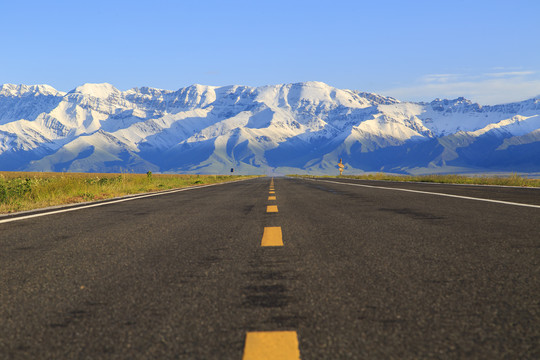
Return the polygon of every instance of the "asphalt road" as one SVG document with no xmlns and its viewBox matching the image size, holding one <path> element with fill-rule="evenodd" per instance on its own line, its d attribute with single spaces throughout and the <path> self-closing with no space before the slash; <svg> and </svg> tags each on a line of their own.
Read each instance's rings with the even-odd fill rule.
<svg viewBox="0 0 540 360">
<path fill-rule="evenodd" d="M 302 359 L 454 358 L 512 359 L 540 359 L 540 208 L 389 189 L 397 188 L 536 205 L 540 205 L 540 190 L 507 188 L 332 180 L 351 184 L 284 178 L 275 178 L 276 200 L 268 200 L 270 177 L 249 180 L 0 224 L 0 358 L 5 359 L 169 359 L 242 359 L 247 332 L 294 330 Z M 282 227 L 283 247 L 260 247 L 264 227 Z M 278 205 L 278 213 L 267 213 L 267 205 Z"/>
</svg>

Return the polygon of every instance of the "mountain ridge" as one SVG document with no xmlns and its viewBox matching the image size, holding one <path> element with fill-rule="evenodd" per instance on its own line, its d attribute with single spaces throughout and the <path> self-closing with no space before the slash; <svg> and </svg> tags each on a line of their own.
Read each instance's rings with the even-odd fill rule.
<svg viewBox="0 0 540 360">
<path fill-rule="evenodd" d="M 436 99 L 428 103 L 403 102 L 383 95 L 333 87 L 321 82 L 309 82 L 253 87 L 237 85 L 223 86 L 193 85 L 173 91 L 148 87 L 133 88 L 122 92 L 109 83 L 82 85 L 68 92 L 60 92 L 47 85 L 0 85 L 0 170 L 67 171 L 97 171 L 101 172 L 132 171 L 226 173 L 232 168 L 241 173 L 294 172 L 327 174 L 336 173 L 338 158 L 343 158 L 347 172 L 382 171 L 401 173 L 429 172 L 540 171 L 540 134 L 540 97 L 506 104 L 482 106 L 462 97 L 455 99 Z"/>
</svg>

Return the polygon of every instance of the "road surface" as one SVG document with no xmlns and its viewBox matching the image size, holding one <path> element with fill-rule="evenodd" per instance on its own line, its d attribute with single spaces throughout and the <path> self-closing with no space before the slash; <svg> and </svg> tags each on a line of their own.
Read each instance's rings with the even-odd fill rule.
<svg viewBox="0 0 540 360">
<path fill-rule="evenodd" d="M 319 180 L 280 178 L 260 178 L 190 190 L 31 218 L 0 218 L 0 359 L 49 359 L 102 358 L 135 359 L 246 359 L 291 350 L 281 358 L 326 359 L 425 358 L 540 358 L 540 190 L 497 187 L 436 185 L 329 179 Z"/>
</svg>

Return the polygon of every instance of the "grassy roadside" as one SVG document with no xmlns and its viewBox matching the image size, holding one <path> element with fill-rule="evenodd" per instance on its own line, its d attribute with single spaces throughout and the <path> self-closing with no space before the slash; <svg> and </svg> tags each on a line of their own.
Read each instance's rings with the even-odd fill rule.
<svg viewBox="0 0 540 360">
<path fill-rule="evenodd" d="M 349 175 L 337 176 L 338 178 L 373 180 L 400 181 L 403 182 L 425 182 L 438 183 L 461 184 L 490 185 L 497 185 L 523 187 L 540 187 L 540 179 L 530 179 L 516 174 L 506 177 L 450 175 L 426 175 L 420 176 L 392 175 L 381 173 L 374 174 L 353 176 Z M 336 177 L 336 176 L 319 176 L 297 175 L 290 175 L 293 176 L 300 177 L 323 178 Z"/>
<path fill-rule="evenodd" d="M 105 199 L 127 195 L 200 185 L 211 184 L 249 178 L 254 176 L 201 175 L 127 174 L 70 173 L 43 173 L 21 172 L 0 172 L 0 214 L 10 213 L 59 205 Z"/>
</svg>

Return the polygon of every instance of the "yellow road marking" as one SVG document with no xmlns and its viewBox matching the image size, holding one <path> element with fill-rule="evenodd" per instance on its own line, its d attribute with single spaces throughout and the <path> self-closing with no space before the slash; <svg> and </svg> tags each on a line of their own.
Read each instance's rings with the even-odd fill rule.
<svg viewBox="0 0 540 360">
<path fill-rule="evenodd" d="M 283 246 L 282 233 L 281 227 L 265 227 L 264 230 L 263 237 L 261 241 L 261 246 Z"/>
<path fill-rule="evenodd" d="M 289 360 L 300 360 L 300 354 L 297 335 L 296 331 L 270 331 L 268 332 L 247 332 L 246 337 L 243 360 L 268 360 L 272 359 Z"/>
<path fill-rule="evenodd" d="M 269 195 L 268 200 L 276 200 L 276 196 L 270 196 Z"/>
<path fill-rule="evenodd" d="M 267 212 L 270 213 L 274 212 L 278 212 L 278 210 L 277 205 L 268 205 L 267 208 Z"/>
<path fill-rule="evenodd" d="M 275 191 L 269 191 L 269 194 L 275 194 Z"/>
</svg>

